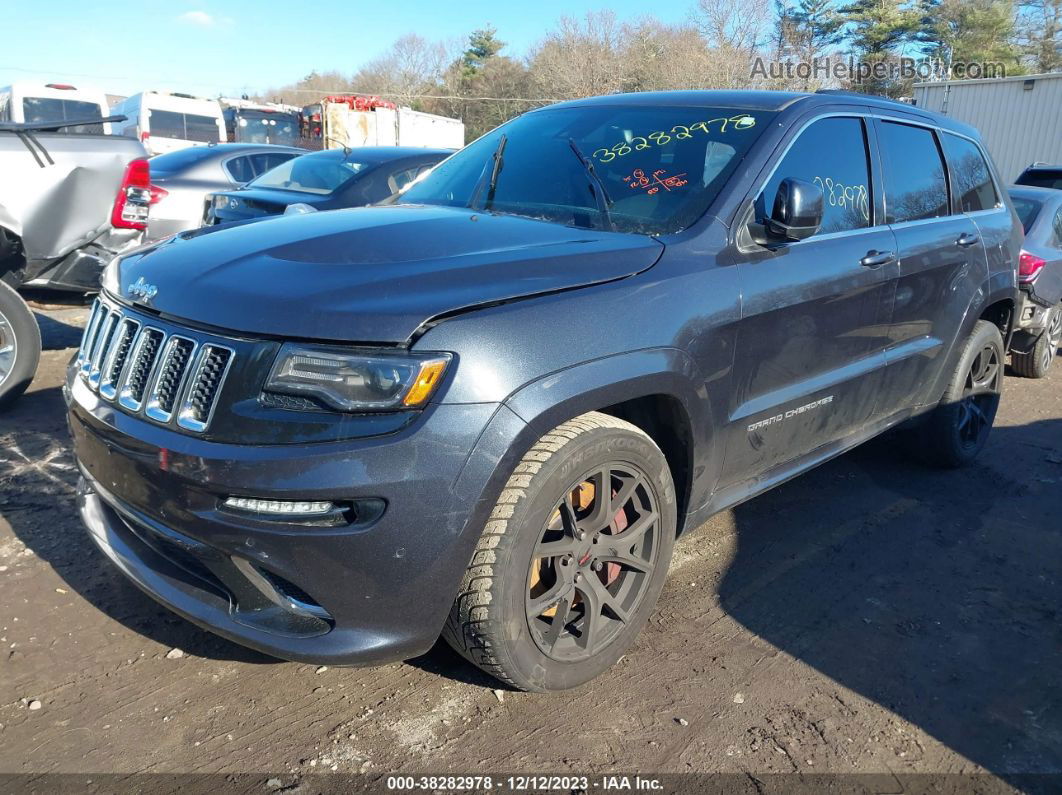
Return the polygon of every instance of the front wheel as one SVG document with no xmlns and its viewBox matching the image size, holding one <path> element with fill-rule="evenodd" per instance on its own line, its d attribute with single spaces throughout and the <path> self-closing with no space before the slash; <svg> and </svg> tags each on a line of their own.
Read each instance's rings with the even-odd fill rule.
<svg viewBox="0 0 1062 795">
<path fill-rule="evenodd" d="M 1030 352 L 1024 353 L 1012 352 L 1012 367 L 1017 374 L 1029 378 L 1045 378 L 1062 341 L 1062 306 L 1055 306 L 1048 314 L 1045 330 L 1040 336 Z"/>
<path fill-rule="evenodd" d="M 954 374 L 940 403 L 928 417 L 924 435 L 919 442 L 920 451 L 929 462 L 942 467 L 955 468 L 971 463 L 986 443 L 999 405 L 1004 373 L 1004 349 L 1002 337 L 998 328 L 988 321 L 978 320 L 964 347 Z"/>
<path fill-rule="evenodd" d="M 0 280 L 0 410 L 5 409 L 27 389 L 36 371 L 41 349 L 40 331 L 32 312 L 19 295 L 4 282 Z"/>
<path fill-rule="evenodd" d="M 518 464 L 488 520 L 447 621 L 443 636 L 459 653 L 490 674 L 515 687 L 533 691 L 561 690 L 582 684 L 610 668 L 632 644 L 655 605 L 667 574 L 677 526 L 674 488 L 666 460 L 651 438 L 634 425 L 593 411 L 562 424 L 541 438 Z"/>
</svg>

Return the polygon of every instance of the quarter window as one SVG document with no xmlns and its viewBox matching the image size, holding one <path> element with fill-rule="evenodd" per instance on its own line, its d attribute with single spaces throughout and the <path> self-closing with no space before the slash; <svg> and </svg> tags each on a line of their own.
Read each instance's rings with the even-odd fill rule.
<svg viewBox="0 0 1062 795">
<path fill-rule="evenodd" d="M 813 183 L 822 189 L 824 198 L 824 218 L 818 234 L 823 234 L 865 228 L 871 225 L 872 198 L 865 131 L 862 120 L 852 117 L 832 117 L 815 121 L 800 134 L 778 165 L 756 202 L 757 217 L 767 219 L 782 179 L 791 178 Z"/>
<path fill-rule="evenodd" d="M 1053 223 L 1055 242 L 1055 246 L 1062 249 L 1062 208 L 1054 215 Z"/>
<path fill-rule="evenodd" d="M 943 162 L 933 132 L 926 128 L 890 122 L 881 122 L 881 145 L 885 162 L 884 184 L 886 197 L 886 222 L 891 224 L 940 217 L 949 214 L 947 185 Z"/>
<path fill-rule="evenodd" d="M 252 165 L 250 156 L 240 156 L 228 160 L 224 165 L 225 170 L 233 181 L 240 184 L 248 182 L 256 176 Z"/>
<path fill-rule="evenodd" d="M 949 165 L 953 186 L 953 194 L 958 199 L 962 212 L 973 212 L 997 207 L 999 200 L 995 190 L 988 166 L 981 152 L 973 142 L 944 132 L 941 137 Z"/>
</svg>

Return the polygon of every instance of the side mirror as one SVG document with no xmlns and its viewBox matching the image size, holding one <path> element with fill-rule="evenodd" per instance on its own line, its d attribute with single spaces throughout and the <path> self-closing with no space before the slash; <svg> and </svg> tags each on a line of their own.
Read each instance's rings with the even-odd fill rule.
<svg viewBox="0 0 1062 795">
<path fill-rule="evenodd" d="M 775 198 L 771 215 L 766 224 L 768 233 L 773 237 L 794 241 L 802 240 L 812 236 L 818 231 L 822 223 L 824 211 L 824 198 L 822 189 L 814 183 L 786 177 L 780 184 Z"/>
<path fill-rule="evenodd" d="M 307 214 L 317 212 L 317 208 L 302 202 L 289 205 L 286 207 L 283 213 L 284 216 Z"/>
</svg>

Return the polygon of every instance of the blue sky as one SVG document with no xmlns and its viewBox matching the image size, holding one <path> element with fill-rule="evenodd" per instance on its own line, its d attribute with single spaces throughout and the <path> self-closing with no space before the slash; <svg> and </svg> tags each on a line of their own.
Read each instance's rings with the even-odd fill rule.
<svg viewBox="0 0 1062 795">
<path fill-rule="evenodd" d="M 21 79 L 92 85 L 114 94 L 127 94 L 146 89 L 183 91 L 203 95 L 237 95 L 293 81 L 314 69 L 353 72 L 400 36 L 413 31 L 429 39 L 463 38 L 474 28 L 494 24 L 510 55 L 523 55 L 562 15 L 579 16 L 590 10 L 612 8 L 621 19 L 633 19 L 650 12 L 667 23 L 686 19 L 694 2 L 680 0 L 656 7 L 634 0 L 537 0 L 519 3 L 502 0 L 379 0 L 370 3 L 359 0 L 226 0 L 139 0 L 121 3 L 66 0 L 6 1 L 2 3 L 5 37 L 0 53 L 0 86 Z"/>
</svg>

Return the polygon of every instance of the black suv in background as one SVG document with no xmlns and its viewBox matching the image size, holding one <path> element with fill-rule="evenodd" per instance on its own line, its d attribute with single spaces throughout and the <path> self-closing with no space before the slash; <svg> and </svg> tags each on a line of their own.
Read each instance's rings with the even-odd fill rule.
<svg viewBox="0 0 1062 795">
<path fill-rule="evenodd" d="M 661 591 L 677 533 L 906 421 L 923 456 L 948 467 L 968 463 L 984 446 L 1000 399 L 1006 341 L 1011 335 L 1021 228 L 974 129 L 919 109 L 859 95 L 762 92 L 673 92 L 599 97 L 541 108 L 512 120 L 449 158 L 393 205 L 283 218 L 180 236 L 113 263 L 67 382 L 69 422 L 81 471 L 80 512 L 96 544 L 132 581 L 179 614 L 230 639 L 286 659 L 333 664 L 372 664 L 421 654 L 441 635 L 470 660 L 515 688 L 550 690 L 577 686 L 612 666 L 637 637 Z"/>
<path fill-rule="evenodd" d="M 1062 165 L 1054 165 L 1038 162 L 1025 169 L 1014 183 L 1018 185 L 1055 189 L 1062 189 Z"/>
</svg>

